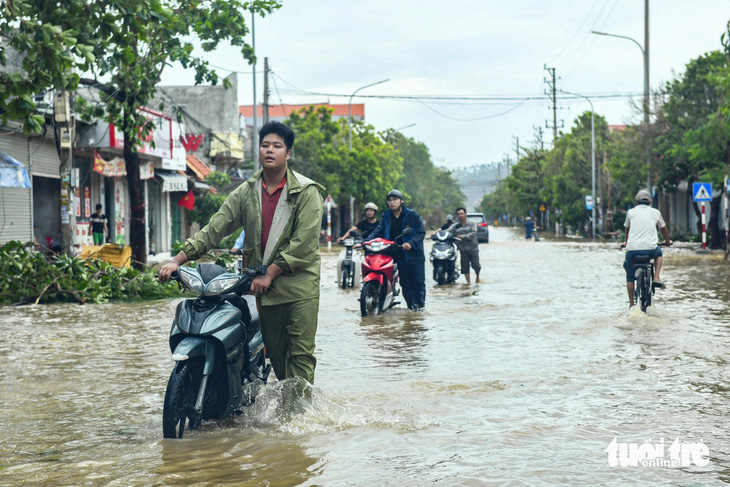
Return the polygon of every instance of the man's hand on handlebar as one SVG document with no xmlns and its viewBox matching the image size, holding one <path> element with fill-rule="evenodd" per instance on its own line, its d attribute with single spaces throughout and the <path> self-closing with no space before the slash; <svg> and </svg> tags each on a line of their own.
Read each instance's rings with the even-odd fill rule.
<svg viewBox="0 0 730 487">
<path fill-rule="evenodd" d="M 178 263 L 174 260 L 167 263 L 161 267 L 158 273 L 158 278 L 160 282 L 165 282 L 169 280 L 172 273 L 177 271 L 180 267 Z"/>
<path fill-rule="evenodd" d="M 272 278 L 267 275 L 257 277 L 251 281 L 251 294 L 261 294 L 267 292 L 271 286 L 272 282 Z"/>
<path fill-rule="evenodd" d="M 410 243 L 406 242 L 407 243 L 403 243 L 402 248 L 405 250 L 410 250 L 412 247 Z"/>
</svg>

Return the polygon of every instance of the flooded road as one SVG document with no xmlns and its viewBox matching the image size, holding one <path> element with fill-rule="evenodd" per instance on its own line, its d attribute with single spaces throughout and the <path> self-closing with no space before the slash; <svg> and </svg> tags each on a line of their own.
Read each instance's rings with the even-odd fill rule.
<svg viewBox="0 0 730 487">
<path fill-rule="evenodd" d="M 667 249 L 663 276 L 668 287 L 657 294 L 657 305 L 649 315 L 628 312 L 619 245 L 582 242 L 525 242 L 517 230 L 491 228 L 491 243 L 480 245 L 484 284 L 435 286 L 427 263 L 427 312 L 416 314 L 400 308 L 366 320 L 359 316 L 358 291 L 336 288 L 336 252 L 324 254 L 317 372 L 312 405 L 302 414 L 291 414 L 281 407 L 286 382 L 273 382 L 262 390 L 255 405 L 237 418 L 224 424 L 207 423 L 181 440 L 162 440 L 161 414 L 166 383 L 172 367 L 166 340 L 176 301 L 136 304 L 30 306 L 0 309 L 0 485 L 94 486 L 241 485 L 365 485 L 718 485 L 730 482 L 730 385 L 727 358 L 730 347 L 730 265 L 719 255 L 696 255 L 690 248 Z M 643 444 L 661 447 L 668 462 L 676 438 L 681 466 L 610 466 L 611 442 L 628 452 Z"/>
</svg>

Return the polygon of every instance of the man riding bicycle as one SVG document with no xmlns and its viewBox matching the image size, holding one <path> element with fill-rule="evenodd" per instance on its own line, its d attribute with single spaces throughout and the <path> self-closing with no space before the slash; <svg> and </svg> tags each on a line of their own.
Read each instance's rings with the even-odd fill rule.
<svg viewBox="0 0 730 487">
<path fill-rule="evenodd" d="M 672 245 L 667 227 L 660 212 L 656 209 L 651 207 L 652 198 L 650 193 L 646 190 L 640 190 L 636 195 L 637 206 L 628 211 L 624 225 L 626 237 L 624 245 L 627 250 L 624 263 L 630 307 L 634 306 L 634 290 L 635 286 L 634 279 L 634 260 L 637 256 L 646 255 L 655 260 L 655 268 L 654 285 L 658 288 L 665 287 L 660 278 L 660 273 L 663 259 L 661 250 L 658 245 L 657 228 L 661 233 L 667 246 Z"/>
</svg>

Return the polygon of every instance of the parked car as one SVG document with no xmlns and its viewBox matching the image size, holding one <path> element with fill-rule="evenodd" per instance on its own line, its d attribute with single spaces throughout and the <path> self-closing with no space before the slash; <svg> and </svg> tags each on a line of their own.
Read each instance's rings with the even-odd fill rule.
<svg viewBox="0 0 730 487">
<path fill-rule="evenodd" d="M 488 223 L 483 213 L 467 213 L 467 219 L 474 220 L 477 224 L 477 236 L 478 242 L 482 243 L 489 243 L 489 232 Z"/>
</svg>

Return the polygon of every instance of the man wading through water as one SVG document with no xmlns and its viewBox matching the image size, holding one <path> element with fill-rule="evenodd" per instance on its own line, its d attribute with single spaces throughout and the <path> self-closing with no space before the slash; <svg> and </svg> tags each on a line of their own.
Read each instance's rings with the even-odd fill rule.
<svg viewBox="0 0 730 487">
<path fill-rule="evenodd" d="M 164 282 L 182 264 L 199 258 L 228 235 L 243 227 L 246 236 L 242 248 L 243 261 L 247 266 L 268 265 L 267 274 L 253 279 L 250 292 L 257 295 L 263 339 L 275 373 L 279 380 L 299 376 L 313 384 L 316 361 L 314 354 L 318 316 L 320 271 L 319 235 L 323 208 L 321 193 L 326 188 L 287 167 L 295 136 L 292 130 L 281 122 L 272 121 L 264 125 L 259 132 L 259 157 L 262 168 L 232 192 L 203 229 L 184 243 L 183 250 L 159 271 L 159 279 Z"/>
</svg>

